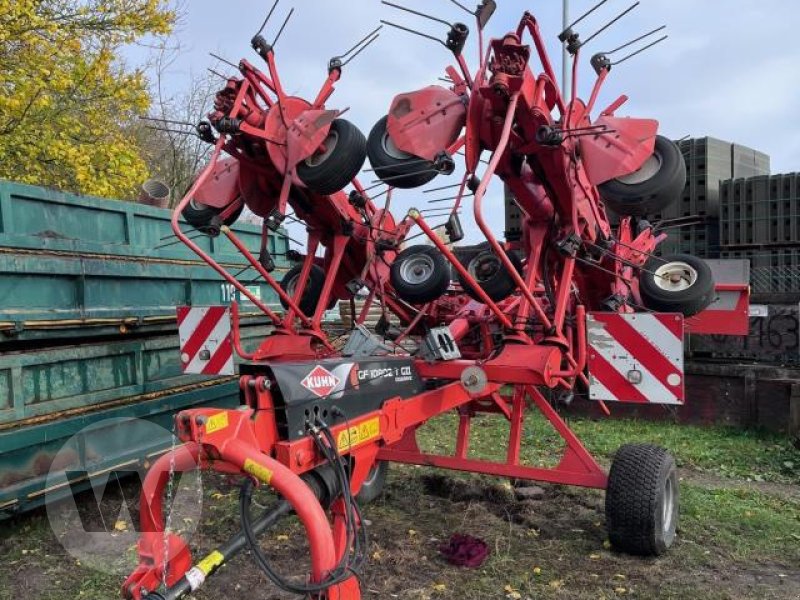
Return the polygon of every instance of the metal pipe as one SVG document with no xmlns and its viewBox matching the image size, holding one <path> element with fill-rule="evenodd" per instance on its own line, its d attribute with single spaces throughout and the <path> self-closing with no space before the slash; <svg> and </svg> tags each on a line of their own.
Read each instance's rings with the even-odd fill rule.
<svg viewBox="0 0 800 600">
<path fill-rule="evenodd" d="M 483 218 L 481 210 L 482 199 L 495 172 L 498 164 L 507 146 L 519 98 L 519 91 L 511 97 L 500 139 L 496 148 L 493 153 L 486 171 L 475 193 L 473 205 L 475 221 L 487 239 L 495 254 L 501 261 L 503 265 L 522 293 L 531 305 L 544 327 L 548 329 L 552 327 L 551 322 L 535 298 L 503 248 L 502 248 Z"/>
</svg>

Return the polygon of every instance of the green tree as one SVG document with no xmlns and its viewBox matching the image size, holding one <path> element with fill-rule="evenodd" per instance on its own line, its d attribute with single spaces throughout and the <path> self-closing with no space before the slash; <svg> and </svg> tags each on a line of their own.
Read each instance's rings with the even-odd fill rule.
<svg viewBox="0 0 800 600">
<path fill-rule="evenodd" d="M 146 79 L 142 70 L 129 70 L 119 59 L 120 48 L 150 35 L 166 35 L 171 29 L 176 16 L 165 0 L 0 0 L 0 178 L 54 187 L 77 192 L 109 197 L 127 197 L 147 175 L 147 168 L 135 139 L 126 132 L 136 116 L 147 112 L 150 102 Z"/>
</svg>

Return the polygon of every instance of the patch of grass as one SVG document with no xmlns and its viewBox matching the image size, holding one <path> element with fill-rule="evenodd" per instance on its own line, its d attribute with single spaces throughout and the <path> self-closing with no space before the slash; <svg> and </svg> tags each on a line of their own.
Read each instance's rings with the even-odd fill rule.
<svg viewBox="0 0 800 600">
<path fill-rule="evenodd" d="M 656 422 L 631 419 L 606 419 L 570 418 L 569 424 L 587 448 L 600 459 L 610 460 L 618 448 L 625 443 L 642 442 L 658 444 L 668 449 L 674 456 L 679 466 L 728 478 L 796 484 L 800 483 L 800 456 L 787 437 L 771 433 L 716 426 L 702 427 L 662 421 Z M 564 444 L 546 420 L 537 413 L 526 418 L 521 457 L 525 463 L 537 466 L 552 466 L 560 457 Z M 493 415 L 474 418 L 471 434 L 471 455 L 492 459 L 504 459 L 508 434 L 508 424 L 504 418 Z M 438 452 L 452 452 L 455 442 L 457 419 L 454 415 L 441 415 L 420 429 L 420 443 L 427 450 Z"/>
<path fill-rule="evenodd" d="M 789 565 L 800 565 L 800 503 L 750 490 L 716 489 L 711 490 L 683 484 L 681 488 L 681 535 L 728 559 L 736 561 L 760 561 L 773 560 Z"/>
</svg>

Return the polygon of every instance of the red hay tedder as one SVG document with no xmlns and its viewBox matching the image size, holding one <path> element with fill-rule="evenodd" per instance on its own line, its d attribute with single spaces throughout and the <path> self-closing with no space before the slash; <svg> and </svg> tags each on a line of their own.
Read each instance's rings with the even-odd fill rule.
<svg viewBox="0 0 800 600">
<path fill-rule="evenodd" d="M 367 138 L 328 103 L 345 64 L 379 36 L 376 29 L 344 55 L 330 60 L 327 79 L 313 101 L 286 95 L 276 66 L 274 48 L 258 31 L 251 44 L 268 66 L 265 74 L 244 59 L 216 98 L 214 109 L 197 133 L 215 147 L 210 161 L 174 212 L 173 232 L 273 323 L 274 331 L 251 355 L 240 348 L 237 307 L 179 307 L 182 359 L 186 372 L 231 373 L 233 349 L 240 355 L 239 376 L 242 406 L 239 410 L 191 409 L 177 414 L 175 427 L 182 444 L 156 462 L 145 479 L 141 509 L 140 565 L 122 586 L 126 599 L 177 600 L 196 589 L 222 564 L 247 547 L 260 568 L 281 589 L 314 598 L 353 600 L 361 597 L 358 574 L 366 558 L 366 530 L 358 505 L 380 493 L 389 461 L 411 463 L 500 476 L 605 489 L 608 538 L 617 550 L 644 555 L 662 554 L 674 541 L 679 492 L 674 461 L 664 449 L 647 445 L 623 445 L 607 475 L 554 409 L 552 402 L 570 400 L 576 389 L 597 401 L 684 403 L 683 340 L 684 330 L 737 334 L 747 331 L 747 286 L 715 286 L 708 265 L 692 256 L 654 256 L 663 233 L 645 219 L 679 197 L 685 183 L 685 165 L 677 145 L 658 134 L 658 121 L 615 116 L 627 98 L 622 96 L 594 116 L 599 91 L 615 63 L 611 55 L 660 31 L 662 27 L 590 60 L 597 75 L 587 101 L 577 98 L 577 65 L 583 43 L 571 26 L 558 37 L 573 57 L 571 95 L 562 94 L 535 17 L 526 11 L 516 29 L 484 45 L 483 31 L 496 6 L 485 0 L 472 13 L 477 24 L 479 65 L 471 71 L 462 53 L 470 29 L 385 1 L 391 7 L 448 25 L 446 42 L 390 22 L 383 22 L 444 44 L 457 61 L 446 69 L 447 87 L 435 85 L 398 95 Z M 195 564 L 185 541 L 165 528 L 162 502 L 171 475 L 197 467 L 242 476 L 240 534 Z M 257 538 L 290 511 L 302 521 L 310 546 L 311 572 L 303 581 L 287 579 L 273 569 Z M 213 236 L 225 235 L 277 293 L 286 311 L 279 315 L 199 247 L 179 227 L 180 214 L 193 227 Z M 462 152 L 465 173 L 453 190 L 442 227 L 433 227 L 418 209 L 396 219 L 389 210 L 392 194 L 453 173 Z M 565 441 L 562 460 L 552 468 L 526 466 L 519 459 L 528 410 L 539 410 Z M 471 421 L 477 412 L 503 415 L 510 423 L 506 461 L 498 462 L 468 457 Z M 307 252 L 290 257 L 297 263 L 278 283 L 266 237 L 284 221 L 290 208 L 308 230 Z M 521 216 L 520 234 L 499 240 L 484 219 L 484 196 L 495 175 L 503 181 Z M 426 421 L 449 410 L 458 412 L 455 453 L 447 456 L 422 453 L 415 434 Z M 264 219 L 263 242 L 256 256 L 228 229 L 245 205 Z M 323 313 L 338 301 L 350 302 L 353 326 L 345 342 L 330 339 L 322 327 Z M 464 237 L 458 212 L 470 199 L 483 244 L 453 246 Z M 375 175 L 386 184 L 382 208 L 356 178 L 368 155 Z M 276 506 L 257 518 L 250 515 L 254 486 L 270 486 L 280 497 Z M 379 305 L 382 316 L 373 333 L 364 325 L 371 308 Z M 432 244 L 406 245 L 408 238 L 426 236 Z M 717 309 L 712 304 L 727 293 L 735 299 Z M 362 308 L 356 312 L 355 295 L 367 294 Z M 606 207 L 620 217 L 612 227 Z"/>
</svg>

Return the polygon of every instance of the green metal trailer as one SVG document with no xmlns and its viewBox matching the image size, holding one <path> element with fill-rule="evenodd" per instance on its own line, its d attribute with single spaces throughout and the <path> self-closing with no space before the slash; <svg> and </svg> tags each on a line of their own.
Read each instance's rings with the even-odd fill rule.
<svg viewBox="0 0 800 600">
<path fill-rule="evenodd" d="M 171 211 L 136 204 L 65 194 L 31 186 L 0 182 L 0 519 L 27 510 L 91 484 L 93 475 L 106 475 L 112 469 L 134 470 L 143 466 L 172 442 L 169 433 L 174 413 L 190 406 L 235 406 L 238 402 L 238 388 L 234 377 L 210 378 L 181 373 L 175 309 L 177 305 L 214 305 L 237 299 L 218 275 L 174 239 L 170 226 Z M 243 344 L 253 349 L 270 330 L 246 300 L 241 303 Z M 237 270 L 246 267 L 227 239 L 200 237 L 196 241 L 221 262 Z M 52 469 L 68 472 L 73 464 L 90 465 L 85 474 L 53 489 L 48 487 L 47 476 Z M 279 230 L 268 243 L 280 271 L 286 269 L 287 237 Z M 250 224 L 233 228 L 254 251 L 259 247 L 261 229 Z M 253 282 L 252 292 L 270 305 L 278 303 L 273 291 L 264 283 Z M 53 464 L 53 459 L 66 444 L 75 463 Z M 157 423 L 166 429 L 157 437 L 147 423 Z"/>
</svg>

